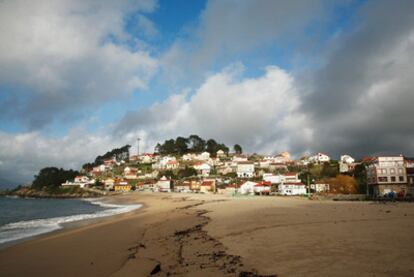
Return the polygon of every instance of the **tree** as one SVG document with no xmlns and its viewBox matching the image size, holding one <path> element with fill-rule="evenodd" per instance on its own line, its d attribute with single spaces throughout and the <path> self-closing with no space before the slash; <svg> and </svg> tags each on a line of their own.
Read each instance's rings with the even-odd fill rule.
<svg viewBox="0 0 414 277">
<path fill-rule="evenodd" d="M 338 164 L 332 163 L 331 165 L 329 162 L 325 162 L 322 167 L 321 173 L 321 177 L 334 177 L 339 174 Z"/>
<path fill-rule="evenodd" d="M 190 151 L 194 153 L 200 153 L 204 151 L 206 146 L 206 144 L 205 140 L 204 140 L 197 135 L 190 135 L 188 140 L 190 145 Z"/>
<path fill-rule="evenodd" d="M 242 148 L 239 144 L 235 144 L 233 148 L 236 154 L 242 154 L 243 150 L 242 152 Z"/>
<path fill-rule="evenodd" d="M 340 174 L 333 178 L 328 179 L 324 181 L 329 184 L 330 190 L 330 191 L 334 193 L 345 194 L 354 194 L 358 192 L 358 185 L 356 181 L 353 177 L 346 175 L 344 175 Z"/>
<path fill-rule="evenodd" d="M 177 137 L 176 142 L 175 140 L 176 152 L 182 155 L 186 153 L 188 153 L 188 139 L 183 137 Z"/>
<path fill-rule="evenodd" d="M 126 145 L 120 148 L 111 149 L 113 150 L 107 152 L 103 155 L 100 155 L 96 157 L 94 162 L 92 163 L 86 163 L 81 167 L 85 170 L 90 170 L 94 167 L 103 164 L 105 160 L 111 159 L 115 159 L 118 161 L 124 160 L 128 160 L 129 158 L 129 150 L 131 146 L 129 145 Z"/>
<path fill-rule="evenodd" d="M 215 156 L 217 151 L 219 150 L 219 146 L 217 142 L 213 139 L 209 139 L 206 144 L 206 151 L 210 153 L 211 156 Z"/>
<path fill-rule="evenodd" d="M 70 170 L 65 170 L 61 168 L 51 167 L 47 167 L 40 170 L 38 175 L 34 175 L 34 180 L 32 183 L 32 188 L 36 189 L 49 188 L 55 188 L 59 187 L 63 183 L 69 180 L 73 180 L 79 173 L 78 171 Z"/>
<path fill-rule="evenodd" d="M 359 193 L 361 193 L 365 194 L 366 192 L 367 184 L 366 173 L 366 169 L 364 164 L 359 164 L 355 166 L 354 172 L 354 176 L 358 184 L 358 189 Z"/>
</svg>

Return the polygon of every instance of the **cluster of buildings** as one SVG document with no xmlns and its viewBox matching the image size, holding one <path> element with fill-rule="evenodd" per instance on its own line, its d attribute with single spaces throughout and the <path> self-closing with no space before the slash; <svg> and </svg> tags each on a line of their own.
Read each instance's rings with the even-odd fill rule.
<svg viewBox="0 0 414 277">
<path fill-rule="evenodd" d="M 303 180 L 299 179 L 299 173 L 308 171 L 309 165 L 314 164 L 322 165 L 333 162 L 338 169 L 338 173 L 352 176 L 356 166 L 362 163 L 366 170 L 366 194 L 372 196 L 381 196 L 393 193 L 397 195 L 404 194 L 413 194 L 414 182 L 414 160 L 400 156 L 377 157 L 365 158 L 357 163 L 350 155 L 342 155 L 338 161 L 332 161 L 327 154 L 319 153 L 293 161 L 289 153 L 285 152 L 272 156 L 226 154 L 220 149 L 213 157 L 209 152 L 191 153 L 180 156 L 150 154 L 148 153 L 137 156 L 131 156 L 128 161 L 118 161 L 110 159 L 75 178 L 73 182 L 66 181 L 63 186 L 74 186 L 87 187 L 100 183 L 105 190 L 126 191 L 136 190 L 140 191 L 222 193 L 253 195 L 277 194 L 282 195 L 303 195 L 309 193 L 329 193 L 330 185 L 322 180 Z M 184 178 L 170 177 L 180 175 L 177 173 L 185 169 L 191 169 L 192 175 Z"/>
</svg>

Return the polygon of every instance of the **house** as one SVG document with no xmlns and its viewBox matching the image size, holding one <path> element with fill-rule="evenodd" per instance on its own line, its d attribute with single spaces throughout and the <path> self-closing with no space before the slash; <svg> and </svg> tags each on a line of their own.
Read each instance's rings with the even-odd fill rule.
<svg viewBox="0 0 414 277">
<path fill-rule="evenodd" d="M 171 180 L 167 178 L 165 177 L 167 176 L 163 176 L 156 184 L 156 189 L 160 192 L 171 192 Z"/>
<path fill-rule="evenodd" d="M 256 194 L 263 195 L 269 195 L 271 191 L 272 183 L 267 181 L 262 181 L 258 183 L 254 186 L 254 193 Z"/>
<path fill-rule="evenodd" d="M 327 155 L 323 153 L 316 153 L 316 154 L 308 158 L 309 163 L 310 162 L 319 163 L 329 162 L 330 161 L 330 157 Z"/>
<path fill-rule="evenodd" d="M 203 180 L 200 185 L 200 192 L 203 193 L 211 192 L 215 192 L 216 188 L 215 180 Z"/>
<path fill-rule="evenodd" d="M 190 190 L 194 192 L 196 192 L 200 191 L 200 188 L 201 182 L 197 180 L 191 180 L 190 183 Z"/>
<path fill-rule="evenodd" d="M 115 180 L 112 178 L 108 178 L 103 181 L 105 189 L 108 190 L 110 190 L 114 188 Z"/>
<path fill-rule="evenodd" d="M 271 171 L 287 171 L 288 169 L 287 165 L 283 163 L 277 163 L 273 162 L 269 164 L 268 169 Z"/>
<path fill-rule="evenodd" d="M 248 160 L 247 156 L 243 155 L 234 155 L 232 158 L 233 163 L 245 162 L 249 161 Z"/>
<path fill-rule="evenodd" d="M 219 158 L 225 157 L 226 155 L 224 151 L 220 149 L 220 151 L 219 149 L 216 153 L 216 156 Z"/>
<path fill-rule="evenodd" d="M 207 177 L 208 176 L 210 175 L 211 167 L 211 166 L 206 163 L 196 163 L 193 167 L 198 173 L 198 175 Z"/>
<path fill-rule="evenodd" d="M 311 190 L 316 193 L 329 192 L 330 187 L 328 186 L 330 185 L 322 182 L 315 182 L 315 184 L 311 184 L 310 187 Z"/>
<path fill-rule="evenodd" d="M 413 197 L 414 193 L 414 158 L 405 158 L 404 162 L 405 162 L 406 173 L 407 177 L 407 182 L 409 187 L 408 190 L 409 192 Z"/>
<path fill-rule="evenodd" d="M 174 186 L 174 190 L 175 192 L 179 192 L 186 193 L 191 192 L 191 182 L 189 181 L 185 181 L 178 183 Z"/>
<path fill-rule="evenodd" d="M 284 180 L 282 176 L 280 175 L 275 175 L 271 173 L 267 173 L 263 174 L 263 180 L 267 182 L 270 182 L 272 184 L 278 184 L 282 183 L 283 179 Z"/>
<path fill-rule="evenodd" d="M 154 154 L 146 153 L 144 154 L 140 157 L 141 163 L 152 163 L 154 160 Z"/>
<path fill-rule="evenodd" d="M 76 176 L 73 182 L 67 181 L 64 183 L 62 183 L 62 186 L 68 186 L 66 187 L 72 186 L 76 186 L 82 188 L 84 188 L 95 183 L 95 180 L 93 179 L 89 179 L 89 177 L 85 176 Z"/>
<path fill-rule="evenodd" d="M 196 156 L 196 159 L 199 160 L 204 161 L 208 161 L 210 158 L 210 153 L 205 151 L 206 152 L 203 152 Z"/>
<path fill-rule="evenodd" d="M 128 167 L 128 166 L 124 168 L 124 175 L 123 173 L 124 178 L 129 179 L 137 179 L 137 177 L 138 169 L 130 167 Z"/>
<path fill-rule="evenodd" d="M 387 195 L 390 193 L 396 193 L 394 194 L 402 193 L 404 194 L 408 192 L 407 181 L 407 172 L 405 167 L 404 158 L 403 156 L 380 156 L 367 159 L 365 159 L 367 182 L 367 195 L 374 196 L 374 197 Z"/>
<path fill-rule="evenodd" d="M 238 188 L 237 184 L 233 183 L 228 185 L 227 185 L 224 190 L 224 194 L 229 195 L 234 195 L 238 192 Z"/>
<path fill-rule="evenodd" d="M 356 164 L 355 163 L 355 159 L 348 155 L 342 155 L 340 156 L 339 165 L 339 172 L 341 173 L 345 173 L 352 172 L 355 168 Z"/>
<path fill-rule="evenodd" d="M 241 185 L 239 189 L 239 193 L 245 195 L 254 195 L 255 190 L 254 189 L 257 183 L 256 182 L 248 181 L 247 181 L 242 184 Z"/>
<path fill-rule="evenodd" d="M 287 183 L 299 183 L 302 181 L 299 178 L 299 174 L 294 172 L 289 172 L 282 175 L 282 182 Z"/>
<path fill-rule="evenodd" d="M 114 184 L 114 190 L 118 192 L 128 192 L 132 190 L 132 185 L 130 185 L 126 180 L 122 180 L 121 178 L 121 180 L 117 180 Z"/>
<path fill-rule="evenodd" d="M 164 156 L 166 157 L 163 157 L 157 162 L 153 164 L 152 163 L 152 168 L 158 170 L 173 170 L 178 168 L 179 164 L 175 157 L 168 156 Z"/>
<path fill-rule="evenodd" d="M 306 187 L 303 183 L 299 183 L 295 182 L 293 183 L 285 182 L 287 183 L 283 183 L 278 186 L 278 190 L 279 194 L 284 195 L 305 195 L 306 193 Z"/>
<path fill-rule="evenodd" d="M 355 159 L 353 158 L 349 155 L 341 155 L 340 158 L 340 162 L 346 163 L 347 164 L 351 164 L 355 162 Z"/>
<path fill-rule="evenodd" d="M 245 161 L 243 162 L 239 162 L 238 161 L 236 173 L 237 171 L 237 177 L 242 178 L 250 178 L 254 176 L 255 171 L 255 167 L 253 162 Z"/>
</svg>

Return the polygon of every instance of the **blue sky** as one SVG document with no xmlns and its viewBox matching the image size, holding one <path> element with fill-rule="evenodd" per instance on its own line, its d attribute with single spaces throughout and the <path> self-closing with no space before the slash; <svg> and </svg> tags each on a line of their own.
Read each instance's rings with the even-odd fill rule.
<svg viewBox="0 0 414 277">
<path fill-rule="evenodd" d="M 412 99 L 411 70 L 413 25 L 411 1 L 364 1 L 360 0 L 338 1 L 315 0 L 277 1 L 180 1 L 137 0 L 133 1 L 41 1 L 25 2 L 5 0 L 0 3 L 0 27 L 1 44 L 0 52 L 0 178 L 29 182 L 32 175 L 43 166 L 54 165 L 75 168 L 114 147 L 133 142 L 137 136 L 143 137 L 142 146 L 148 152 L 158 142 L 175 136 L 195 133 L 231 144 L 240 143 L 247 152 L 275 153 L 288 150 L 295 156 L 322 150 L 334 156 L 345 153 L 360 156 L 382 153 L 412 153 L 414 146 L 411 142 L 399 142 L 414 132 L 406 121 Z M 378 141 L 375 136 L 387 129 L 394 131 Z M 11 170 L 18 165 L 19 171 Z"/>
</svg>

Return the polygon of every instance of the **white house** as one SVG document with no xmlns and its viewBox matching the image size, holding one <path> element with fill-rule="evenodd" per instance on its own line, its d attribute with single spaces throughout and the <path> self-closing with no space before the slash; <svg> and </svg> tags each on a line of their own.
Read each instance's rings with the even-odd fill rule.
<svg viewBox="0 0 414 277">
<path fill-rule="evenodd" d="M 201 164 L 196 164 L 192 167 L 200 174 L 198 175 L 204 176 L 206 177 L 210 175 L 211 167 L 211 166 L 206 163 L 199 163 Z"/>
<path fill-rule="evenodd" d="M 264 181 L 257 183 L 254 187 L 254 193 L 257 194 L 261 194 L 259 195 L 266 194 L 270 194 L 271 190 L 272 183 L 265 181 Z"/>
<path fill-rule="evenodd" d="M 171 181 L 167 178 L 164 176 L 156 183 L 156 187 L 158 191 L 163 192 L 171 192 Z"/>
<path fill-rule="evenodd" d="M 302 195 L 306 194 L 306 188 L 304 184 L 302 183 L 298 183 L 294 182 L 296 183 L 283 183 L 278 186 L 278 188 L 279 194 L 284 195 Z"/>
<path fill-rule="evenodd" d="M 197 155 L 196 159 L 197 157 L 197 159 L 202 161 L 206 161 L 210 159 L 210 153 L 208 152 L 202 152 L 201 154 Z"/>
<path fill-rule="evenodd" d="M 323 153 L 316 153 L 316 154 L 308 158 L 309 162 L 321 163 L 328 162 L 330 161 L 330 157 L 327 155 Z"/>
<path fill-rule="evenodd" d="M 255 187 L 257 183 L 255 182 L 247 181 L 241 185 L 239 189 L 239 193 L 245 195 L 249 195 L 247 194 L 253 195 L 255 191 Z"/>
<path fill-rule="evenodd" d="M 175 157 L 168 156 L 164 156 L 166 157 L 163 157 L 156 163 L 152 165 L 153 170 L 154 169 L 165 170 L 173 170 L 178 168 L 179 164 Z"/>
<path fill-rule="evenodd" d="M 239 162 L 237 165 L 237 176 L 240 178 L 250 178 L 254 176 L 255 171 L 255 167 L 253 162 L 248 162 L 248 161 L 246 162 Z"/>
<path fill-rule="evenodd" d="M 312 190 L 317 193 L 325 192 L 329 192 L 329 184 L 323 183 L 314 183 L 316 184 L 311 184 L 310 186 L 311 190 Z"/>
<path fill-rule="evenodd" d="M 90 179 L 86 176 L 76 176 L 73 182 L 66 181 L 65 183 L 62 183 L 62 186 L 77 186 L 81 188 L 85 188 L 87 186 L 95 183 L 95 181 L 94 179 Z"/>
<path fill-rule="evenodd" d="M 340 158 L 340 162 L 346 163 L 347 164 L 351 164 L 355 162 L 355 159 L 353 158 L 349 155 L 341 155 Z"/>
<path fill-rule="evenodd" d="M 299 179 L 299 175 L 298 173 L 290 172 L 282 175 L 282 182 L 287 183 L 299 183 L 302 181 Z"/>
<path fill-rule="evenodd" d="M 275 175 L 271 173 L 267 173 L 263 174 L 263 180 L 269 182 L 273 184 L 278 184 L 282 183 L 283 179 L 284 178 L 280 175 Z"/>
<path fill-rule="evenodd" d="M 225 152 L 224 151 L 220 149 L 220 151 L 219 149 L 216 153 L 217 157 L 224 157 L 225 156 Z"/>
<path fill-rule="evenodd" d="M 130 167 L 128 167 L 128 166 L 124 168 L 124 177 L 127 179 L 137 179 L 137 177 L 138 169 Z"/>
</svg>

